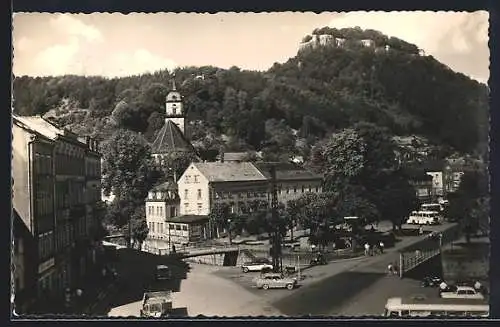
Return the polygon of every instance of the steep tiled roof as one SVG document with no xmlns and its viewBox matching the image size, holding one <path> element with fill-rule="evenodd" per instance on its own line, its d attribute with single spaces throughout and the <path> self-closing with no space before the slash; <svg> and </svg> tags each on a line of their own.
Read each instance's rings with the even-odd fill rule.
<svg viewBox="0 0 500 327">
<path fill-rule="evenodd" d="M 315 179 L 319 180 L 323 178 L 323 176 L 310 171 L 303 168 L 293 163 L 267 163 L 255 163 L 256 168 L 265 176 L 269 179 L 271 178 L 270 171 L 271 166 L 274 165 L 276 168 L 276 180 L 310 180 Z"/>
<path fill-rule="evenodd" d="M 243 181 L 265 181 L 266 178 L 252 163 L 246 162 L 237 163 L 239 162 L 207 162 L 205 163 L 195 163 L 195 167 L 211 182 L 220 182 Z"/>
<path fill-rule="evenodd" d="M 155 191 L 161 191 L 170 190 L 174 191 L 178 190 L 178 188 L 177 183 L 176 183 L 172 181 L 167 181 L 165 182 L 160 184 L 153 187 L 152 190 Z"/>
<path fill-rule="evenodd" d="M 168 120 L 159 132 L 151 147 L 151 152 L 154 154 L 158 154 L 169 153 L 179 151 L 185 151 L 189 152 L 194 151 L 193 146 L 187 141 L 182 132 L 176 124 L 169 120 Z"/>
<path fill-rule="evenodd" d="M 54 141 L 59 135 L 64 135 L 64 131 L 56 127 L 41 117 L 39 116 L 13 116 L 14 120 L 18 121 L 26 126 L 30 129 L 37 132 L 42 135 Z"/>
</svg>

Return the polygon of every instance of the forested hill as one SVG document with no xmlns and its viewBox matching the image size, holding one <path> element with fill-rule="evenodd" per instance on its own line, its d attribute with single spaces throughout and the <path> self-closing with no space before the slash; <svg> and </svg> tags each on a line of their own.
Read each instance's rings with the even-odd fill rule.
<svg viewBox="0 0 500 327">
<path fill-rule="evenodd" d="M 462 152 L 472 152 L 487 147 L 488 119 L 488 90 L 486 86 L 450 69 L 430 56 L 420 53 L 416 46 L 371 30 L 322 28 L 303 38 L 310 45 L 303 45 L 297 55 L 282 64 L 275 64 L 266 72 L 243 71 L 236 67 L 227 70 L 214 67 L 185 67 L 174 70 L 178 89 L 182 92 L 190 121 L 191 138 L 210 147 L 207 135 L 213 140 L 223 134 L 230 149 L 252 149 L 261 150 L 278 145 L 281 151 L 295 152 L 298 138 L 304 144 L 311 144 L 328 133 L 360 121 L 369 121 L 388 128 L 396 135 L 420 134 L 440 145 L 449 145 Z M 126 128 L 142 133 L 151 140 L 164 123 L 164 98 L 171 86 L 171 75 L 166 69 L 152 74 L 110 79 L 98 77 L 69 76 L 37 78 L 19 77 L 14 80 L 15 112 L 22 115 L 43 114 L 80 133 L 90 134 L 104 138 L 116 128 Z M 331 39 L 346 39 L 340 46 Z M 367 46 L 360 40 L 374 40 Z"/>
</svg>

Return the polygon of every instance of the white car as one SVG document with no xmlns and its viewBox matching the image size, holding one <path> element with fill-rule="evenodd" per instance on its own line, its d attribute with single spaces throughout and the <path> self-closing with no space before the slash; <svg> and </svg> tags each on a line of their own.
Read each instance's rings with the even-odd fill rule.
<svg viewBox="0 0 500 327">
<path fill-rule="evenodd" d="M 448 291 L 444 291 L 440 292 L 441 299 L 442 298 L 467 299 L 476 299 L 483 300 L 484 298 L 483 294 L 477 291 L 472 287 L 466 286 L 456 286 L 456 288 L 452 290 Z"/>
<path fill-rule="evenodd" d="M 256 271 L 260 272 L 264 270 L 272 270 L 274 266 L 270 264 L 270 263 L 263 260 L 257 260 L 252 262 L 246 263 L 242 265 L 242 271 L 245 273 L 253 271 L 255 272 Z"/>
</svg>

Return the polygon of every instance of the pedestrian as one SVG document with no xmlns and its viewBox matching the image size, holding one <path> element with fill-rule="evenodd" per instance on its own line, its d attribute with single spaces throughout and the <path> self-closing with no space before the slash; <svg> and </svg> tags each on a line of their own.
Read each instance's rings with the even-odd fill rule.
<svg viewBox="0 0 500 327">
<path fill-rule="evenodd" d="M 385 252 L 384 251 L 384 244 L 381 240 L 379 243 L 379 248 L 381 253 Z"/>
<path fill-rule="evenodd" d="M 389 263 L 387 269 L 388 267 L 388 274 L 391 275 L 393 274 L 393 267 L 392 263 Z"/>
<path fill-rule="evenodd" d="M 476 291 L 480 291 L 482 288 L 482 284 L 478 281 L 477 280 L 474 284 L 474 288 Z"/>
<path fill-rule="evenodd" d="M 419 235 L 422 235 L 423 233 L 423 228 L 421 225 L 419 228 Z"/>
<path fill-rule="evenodd" d="M 448 286 L 445 281 L 442 281 L 439 285 L 440 291 L 445 291 L 448 287 Z"/>
<path fill-rule="evenodd" d="M 365 256 L 368 256 L 369 254 L 370 248 L 370 246 L 367 241 L 364 246 L 365 252 Z"/>
</svg>

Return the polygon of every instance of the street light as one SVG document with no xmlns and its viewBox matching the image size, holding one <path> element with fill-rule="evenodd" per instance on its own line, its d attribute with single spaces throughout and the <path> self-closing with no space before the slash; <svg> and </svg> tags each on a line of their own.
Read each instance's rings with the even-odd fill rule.
<svg viewBox="0 0 500 327">
<path fill-rule="evenodd" d="M 231 219 L 227 219 L 228 225 L 228 230 L 229 244 L 232 245 L 231 230 Z"/>
</svg>

